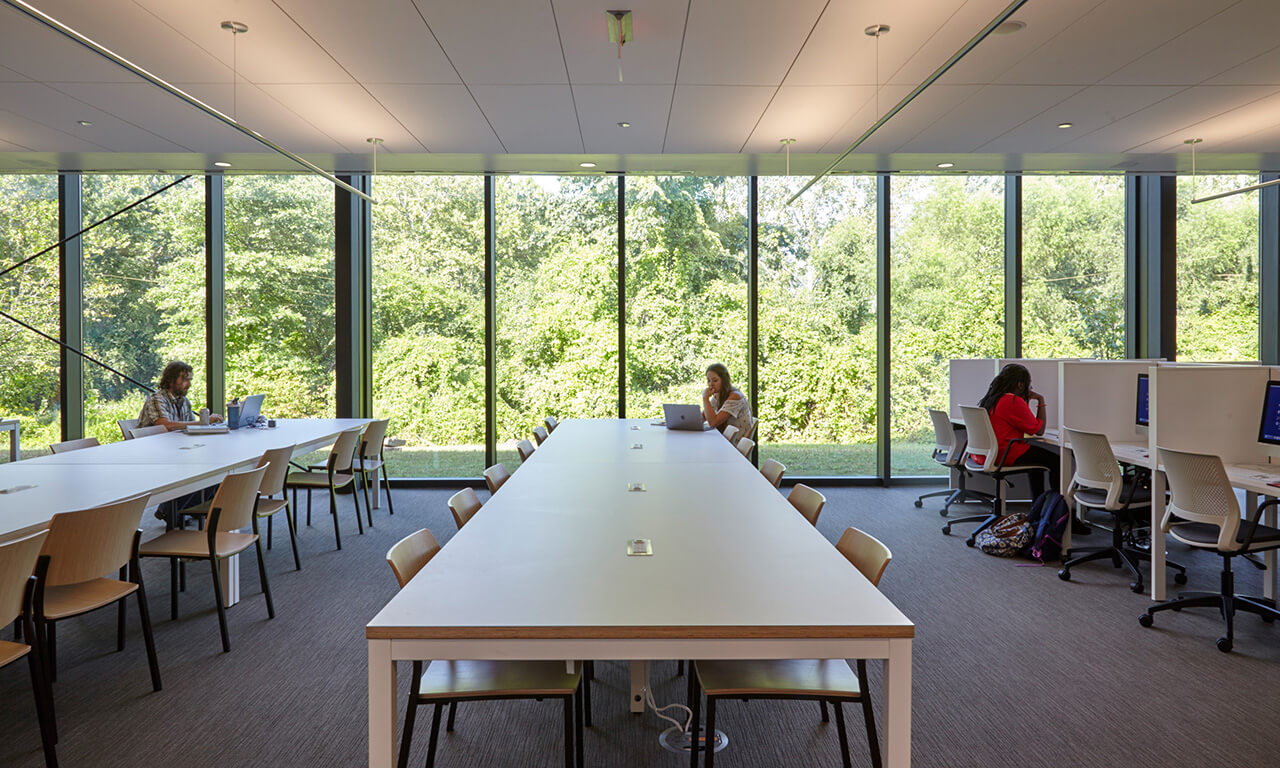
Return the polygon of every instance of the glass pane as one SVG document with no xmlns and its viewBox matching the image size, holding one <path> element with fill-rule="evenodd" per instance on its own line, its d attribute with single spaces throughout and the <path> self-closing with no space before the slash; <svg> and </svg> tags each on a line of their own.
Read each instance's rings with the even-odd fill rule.
<svg viewBox="0 0 1280 768">
<path fill-rule="evenodd" d="M 226 289 L 226 393 L 229 398 L 265 393 L 264 415 L 286 418 L 335 416 L 335 374 L 334 195 L 332 183 L 314 176 L 228 176 L 226 183 Z"/>
<path fill-rule="evenodd" d="M 390 475 L 412 477 L 479 477 L 484 469 L 484 273 L 483 176 L 391 176 L 379 175 L 372 181 L 378 205 L 373 206 L 373 392 L 375 416 L 391 418 L 385 455 Z"/>
<path fill-rule="evenodd" d="M 24 458 L 46 453 L 48 444 L 60 441 L 59 346 L 8 320 L 0 317 L 0 356 L 5 374 L 0 377 L 0 415 L 19 418 Z M 0 175 L 0 271 L 58 241 L 58 178 L 52 175 Z M 59 334 L 59 256 L 55 249 L 0 278 L 0 310 L 56 338 Z M 7 440 L 0 451 L 7 451 Z"/>
<path fill-rule="evenodd" d="M 1032 358 L 1078 357 L 1120 360 L 1125 354 L 1125 316 L 1124 307 L 1125 269 L 1125 182 L 1122 176 L 1070 176 L 1025 176 L 1023 180 L 1023 355 Z"/>
<path fill-rule="evenodd" d="M 496 178 L 497 432 L 499 460 L 512 470 L 521 463 L 514 448 L 520 439 L 532 439 L 531 430 L 549 414 L 561 418 L 617 417 L 617 179 L 612 176 L 513 176 Z"/>
<path fill-rule="evenodd" d="M 746 177 L 642 177 L 627 177 L 626 373 L 627 381 L 626 408 L 628 417 L 659 417 L 664 403 L 700 404 L 708 364 L 719 361 L 727 366 L 732 383 L 747 394 L 747 250 L 748 246 L 747 181 Z"/>
<path fill-rule="evenodd" d="M 1248 175 L 1216 175 L 1178 178 L 1177 225 L 1177 359 L 1191 361 L 1256 361 L 1258 357 L 1259 310 L 1258 305 L 1258 241 L 1259 193 L 1251 192 L 1199 204 L 1189 202 L 1194 198 L 1258 183 L 1257 177 Z"/>
<path fill-rule="evenodd" d="M 760 459 L 773 458 L 786 465 L 788 475 L 874 475 L 876 471 L 876 177 L 844 176 L 825 178 L 788 207 L 785 201 L 807 181 L 799 178 L 761 177 L 759 181 L 759 306 L 758 310 Z"/>
<path fill-rule="evenodd" d="M 84 351 L 140 382 L 156 387 L 163 367 L 171 360 L 182 360 L 194 368 L 188 396 L 195 411 L 205 405 L 205 317 L 204 192 L 200 177 L 195 176 L 84 235 Z M 116 421 L 137 418 L 147 392 L 87 360 L 84 365 L 86 435 L 105 443 L 123 439 Z M 100 220 L 173 181 L 177 176 L 84 175 L 83 179 L 83 220 L 86 225 Z"/>
<path fill-rule="evenodd" d="M 943 474 L 943 468 L 930 458 L 934 442 L 928 408 L 947 408 L 949 359 L 967 357 L 999 357 L 1003 351 L 1003 177 L 982 176 L 921 176 L 894 178 L 891 185 L 891 322 L 892 474 L 897 475 Z"/>
</svg>

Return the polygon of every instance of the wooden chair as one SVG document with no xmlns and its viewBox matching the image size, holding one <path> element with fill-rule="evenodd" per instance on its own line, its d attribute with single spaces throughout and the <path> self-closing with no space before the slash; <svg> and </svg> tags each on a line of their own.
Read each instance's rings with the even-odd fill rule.
<svg viewBox="0 0 1280 768">
<path fill-rule="evenodd" d="M 44 754 L 46 768 L 56 768 L 56 726 L 50 682 L 46 673 L 41 644 L 34 640 L 37 636 L 32 621 L 32 604 L 35 585 L 33 574 L 48 531 L 42 531 L 0 544 L 0 623 L 7 624 L 19 620 L 25 642 L 0 641 L 0 668 L 27 656 Z"/>
<path fill-rule="evenodd" d="M 522 439 L 517 446 L 517 450 L 522 462 L 528 461 L 533 454 L 535 449 L 532 443 L 527 439 Z"/>
<path fill-rule="evenodd" d="M 57 679 L 55 623 L 113 604 L 117 604 L 117 652 L 125 648 L 125 601 L 131 594 L 136 596 L 153 689 L 160 692 L 162 686 L 151 623 L 139 563 L 140 521 L 148 496 L 144 494 L 99 507 L 54 515 L 36 567 L 37 580 L 32 605 L 33 623 L 37 639 L 45 649 L 45 660 L 51 682 Z M 103 577 L 118 570 L 119 579 Z"/>
<path fill-rule="evenodd" d="M 369 422 L 360 441 L 355 467 L 364 489 L 367 510 L 371 520 L 372 507 L 368 494 L 369 475 L 372 474 L 375 485 L 374 496 L 375 500 L 384 483 L 389 515 L 395 515 L 391 495 L 389 478 L 384 457 L 385 438 L 390 419 Z M 382 475 L 382 483 L 379 482 L 379 470 Z"/>
<path fill-rule="evenodd" d="M 558 425 L 557 419 L 553 416 L 549 416 L 544 419 L 544 425 L 546 426 L 548 434 L 553 433 L 555 429 Z"/>
<path fill-rule="evenodd" d="M 481 509 L 482 503 L 472 488 L 464 488 L 452 496 L 448 501 L 448 505 L 459 530 Z"/>
<path fill-rule="evenodd" d="M 726 425 L 722 433 L 725 438 L 732 444 L 736 445 L 736 441 L 740 434 L 740 430 L 736 426 L 730 425 Z"/>
<path fill-rule="evenodd" d="M 768 459 L 761 465 L 760 470 L 766 479 L 768 479 L 775 488 L 779 488 L 781 481 L 786 469 L 785 465 L 773 459 Z"/>
<path fill-rule="evenodd" d="M 50 445 L 51 454 L 58 454 L 100 445 L 98 439 L 94 437 L 88 437 L 56 443 Z"/>
<path fill-rule="evenodd" d="M 798 483 L 792 489 L 787 499 L 810 523 L 816 527 L 819 516 L 826 502 L 825 495 L 804 484 Z"/>
<path fill-rule="evenodd" d="M 490 493 L 491 494 L 495 493 L 511 476 L 504 464 L 498 463 L 486 469 L 483 474 Z"/>
<path fill-rule="evenodd" d="M 131 430 L 137 427 L 140 420 L 138 419 L 125 419 L 121 420 L 117 420 L 117 424 L 125 440 L 133 439 L 131 432 Z"/>
<path fill-rule="evenodd" d="M 548 438 L 549 434 L 545 428 L 541 426 L 537 426 L 532 431 L 535 441 L 538 446 L 542 445 L 544 441 Z"/>
<path fill-rule="evenodd" d="M 434 705 L 426 766 L 434 766 L 443 707 L 452 704 L 446 730 L 452 731 L 459 702 L 474 700 L 535 699 L 562 699 L 564 716 L 564 761 L 566 768 L 577 766 L 585 765 L 583 750 L 583 714 L 585 709 L 586 724 L 590 725 L 589 700 L 585 700 L 582 671 L 566 673 L 563 661 L 462 661 L 425 661 L 414 661 L 408 703 L 398 759 L 398 768 L 407 767 L 417 709 L 421 705 Z M 387 560 L 402 589 L 441 549 L 431 531 L 422 529 L 404 538 L 388 551 Z"/>
<path fill-rule="evenodd" d="M 293 491 L 293 509 L 296 515 L 298 489 L 305 489 L 307 493 L 307 525 L 311 525 L 311 496 L 313 490 L 328 489 L 331 515 L 333 522 L 337 550 L 342 550 L 336 500 L 337 490 L 355 483 L 356 473 L 353 467 L 355 450 L 363 428 L 357 427 L 340 433 L 330 451 L 323 473 L 311 470 L 287 473 L 285 487 Z M 356 488 L 352 487 L 352 498 L 356 513 L 359 535 L 364 534 Z"/>
<path fill-rule="evenodd" d="M 210 564 L 223 651 L 231 651 L 224 599 L 219 571 L 219 561 L 241 553 L 253 545 L 256 549 L 259 575 L 270 619 L 275 616 L 258 528 L 256 511 L 259 490 L 268 466 L 228 473 L 222 481 L 210 505 L 207 524 L 204 531 L 171 530 L 143 544 L 140 551 L 141 557 L 163 557 L 169 559 L 171 576 L 171 617 L 176 620 L 178 609 L 178 559 L 205 560 Z M 237 531 L 250 527 L 253 533 L 242 533 Z"/>
<path fill-rule="evenodd" d="M 756 444 L 755 441 L 748 437 L 742 437 L 736 445 L 737 449 L 749 460 Z"/>
<path fill-rule="evenodd" d="M 834 708 L 843 766 L 852 768 L 842 705 L 848 702 L 860 703 L 863 711 L 872 767 L 880 768 L 882 764 L 865 661 L 857 659 L 853 670 L 844 659 L 811 659 L 807 660 L 717 661 L 696 661 L 690 679 L 693 733 L 691 765 L 696 768 L 700 747 L 698 733 L 702 693 L 706 694 L 707 708 L 706 734 L 715 734 L 716 703 L 722 699 L 770 699 L 815 700 L 819 702 L 823 722 L 829 721 L 827 704 Z M 874 538 L 854 528 L 848 528 L 836 548 L 875 586 L 892 558 L 887 547 Z M 707 768 L 714 767 L 714 750 L 708 749 L 705 760 Z"/>
<path fill-rule="evenodd" d="M 134 428 L 130 430 L 130 439 L 135 439 L 167 433 L 168 429 L 164 426 L 160 425 L 152 425 L 146 427 Z"/>
</svg>

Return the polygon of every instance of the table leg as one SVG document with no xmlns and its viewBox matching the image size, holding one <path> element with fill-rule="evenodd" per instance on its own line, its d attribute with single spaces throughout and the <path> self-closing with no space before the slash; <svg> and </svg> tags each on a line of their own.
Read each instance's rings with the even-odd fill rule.
<svg viewBox="0 0 1280 768">
<path fill-rule="evenodd" d="M 1165 501 L 1166 479 L 1162 470 L 1153 469 L 1152 474 L 1151 533 L 1150 538 L 1151 572 L 1150 577 L 1151 595 L 1152 601 L 1164 601 L 1166 597 L 1166 537 L 1161 525 L 1165 512 Z M 1156 452 L 1152 449 L 1153 464 Z"/>
<path fill-rule="evenodd" d="M 912 640 L 908 638 L 889 639 L 889 653 L 884 665 L 884 694 L 886 766 L 890 768 L 909 768 L 911 760 L 911 744 Z"/>
<path fill-rule="evenodd" d="M 9 444 L 9 462 L 15 462 L 21 460 L 20 445 L 20 425 L 15 423 L 10 431 Z"/>
<path fill-rule="evenodd" d="M 240 601 L 240 555 L 234 555 L 219 561 L 219 568 L 225 607 L 231 607 Z"/>
<path fill-rule="evenodd" d="M 1060 446 L 1059 460 L 1060 464 L 1060 486 L 1058 490 L 1065 498 L 1073 476 L 1071 469 L 1070 449 L 1064 446 Z M 1079 513 L 1079 506 L 1068 502 L 1070 519 L 1062 535 L 1062 548 L 1064 555 L 1072 549 L 1072 533 L 1073 523 Z"/>
<path fill-rule="evenodd" d="M 1263 579 L 1264 585 L 1264 597 L 1274 601 L 1277 595 L 1277 552 L 1274 548 L 1265 552 L 1264 561 L 1266 568 Z M 1249 492 L 1247 496 L 1247 506 L 1251 514 L 1258 504 L 1270 500 L 1274 497 L 1266 496 L 1259 497 L 1257 493 Z M 1263 524 L 1275 528 L 1277 521 L 1277 515 L 1276 506 L 1271 506 L 1264 513 Z"/>
<path fill-rule="evenodd" d="M 629 705 L 631 713 L 643 713 L 645 710 L 644 691 L 649 681 L 649 661 L 630 661 L 630 692 Z"/>
<path fill-rule="evenodd" d="M 391 640 L 368 640 L 369 768 L 389 768 L 395 764 L 396 751 L 396 724 L 395 720 L 397 687 L 395 662 L 391 659 Z"/>
</svg>

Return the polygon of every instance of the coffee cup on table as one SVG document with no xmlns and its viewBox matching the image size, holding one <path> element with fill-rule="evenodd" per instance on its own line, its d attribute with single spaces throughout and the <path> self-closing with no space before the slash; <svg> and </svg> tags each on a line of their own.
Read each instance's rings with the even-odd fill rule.
<svg viewBox="0 0 1280 768">
<path fill-rule="evenodd" d="M 208 408 L 201 408 L 199 412 L 199 425 L 210 425 L 210 412 Z"/>
</svg>

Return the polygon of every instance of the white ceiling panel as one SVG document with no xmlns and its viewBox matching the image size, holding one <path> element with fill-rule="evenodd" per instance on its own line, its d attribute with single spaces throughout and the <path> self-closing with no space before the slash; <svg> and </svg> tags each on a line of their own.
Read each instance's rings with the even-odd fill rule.
<svg viewBox="0 0 1280 768">
<path fill-rule="evenodd" d="M 765 86 L 693 86 L 679 85 L 676 90 L 663 151 L 670 153 L 737 152 L 747 139 L 752 127 L 763 112 L 770 98 L 777 88 Z"/>
<path fill-rule="evenodd" d="M 70 133 L 34 121 L 5 109 L 0 109 L 0 140 L 19 146 L 28 151 L 45 152 L 82 152 L 105 151 L 107 148 L 88 140 L 75 136 Z"/>
<path fill-rule="evenodd" d="M 1106 0 L 1060 0 L 1056 2 L 1028 2 L 1011 19 L 1027 24 L 1023 30 L 1013 34 L 991 34 L 946 74 L 949 83 L 989 83 L 1005 73 L 1012 64 L 1031 55 L 1094 8 L 1103 4 Z M 970 37 L 985 26 L 985 21 L 970 31 Z"/>
<path fill-rule="evenodd" d="M 29 81 L 32 79 L 6 67 L 0 65 L 0 82 L 18 82 Z"/>
<path fill-rule="evenodd" d="M 166 146 L 168 151 L 184 151 L 184 147 L 170 142 L 150 131 L 120 119 L 42 83 L 0 83 L 0 103 L 34 121 L 71 135 L 113 152 L 144 152 Z M 77 123 L 81 120 L 92 122 L 92 126 L 82 126 Z"/>
<path fill-rule="evenodd" d="M 43 81 L 105 82 L 134 82 L 139 78 L 125 70 L 7 6 L 0 8 L 0 66 L 31 79 Z"/>
<path fill-rule="evenodd" d="M 585 151 L 576 118 L 569 86 L 564 85 L 491 85 L 473 86 L 472 91 L 507 151 L 513 153 L 576 153 Z"/>
<path fill-rule="evenodd" d="M 1133 152 L 1180 152 L 1188 149 L 1184 143 L 1187 138 L 1200 138 L 1204 141 L 1197 147 L 1197 151 L 1221 151 L 1221 147 L 1227 146 L 1244 137 L 1262 134 L 1280 124 L 1280 89 L 1272 89 L 1271 95 L 1260 98 L 1228 112 L 1216 115 L 1201 122 L 1183 126 L 1139 147 L 1134 147 Z"/>
<path fill-rule="evenodd" d="M 1203 84 L 1212 85 L 1280 85 L 1280 45 L 1250 60 L 1234 67 L 1208 80 Z"/>
<path fill-rule="evenodd" d="M 886 82 L 914 86 L 923 81 L 1009 5 L 1005 0 L 967 0 L 961 4 L 950 0 L 934 0 L 932 10 L 927 13 L 934 30 L 921 44 L 920 49 L 895 71 Z M 1006 48 L 1005 42 L 995 42 L 992 47 Z M 1067 0 L 1076 4 L 1082 0 Z M 890 36 L 896 33 L 891 30 Z"/>
<path fill-rule="evenodd" d="M 280 6 L 311 36 L 331 54 L 359 82 L 455 84 L 461 81 L 414 6 L 406 0 L 364 0 L 356 13 L 348 0 L 277 0 Z"/>
<path fill-rule="evenodd" d="M 370 90 L 382 105 L 399 119 L 413 136 L 431 152 L 458 153 L 480 152 L 487 153 L 502 153 L 503 148 L 473 98 L 463 85 L 434 85 L 428 84 L 378 83 L 369 85 Z"/>
<path fill-rule="evenodd" d="M 935 85 L 922 93 L 908 106 L 883 126 L 860 148 L 861 152 L 888 153 L 908 139 L 927 128 L 941 116 L 978 91 L 981 86 L 971 85 Z M 837 154 L 842 152 L 877 120 L 910 92 L 912 88 L 904 85 L 888 85 L 880 89 L 878 104 L 873 96 L 834 134 L 823 148 L 823 152 Z"/>
<path fill-rule="evenodd" d="M 902 144 L 896 151 L 909 153 L 918 152 L 973 152 L 993 138 L 993 127 L 1017 126 L 1082 90 L 1076 86 L 986 86 L 940 117 L 935 123 Z"/>
<path fill-rule="evenodd" d="M 672 94 L 671 85 L 616 85 L 575 85 L 574 90 L 586 151 L 595 154 L 645 154 L 660 153 Z M 616 124 L 621 121 L 629 122 L 631 127 L 621 128 Z"/>
<path fill-rule="evenodd" d="M 783 86 L 775 96 L 743 149 L 744 152 L 765 154 L 782 150 L 780 138 L 793 138 L 797 141 L 790 147 L 791 153 L 820 151 L 834 133 L 842 127 L 850 114 L 859 109 L 874 97 L 875 87 L 867 85 L 857 86 Z"/>
<path fill-rule="evenodd" d="M 469 84 L 550 84 L 567 82 L 565 64 L 550 0 L 533 1 L 511 0 L 413 0 L 465 82 Z"/>
<path fill-rule="evenodd" d="M 1144 109 L 1059 147 L 1059 151 L 1076 152 L 1124 152 L 1170 134 L 1177 134 L 1188 127 L 1270 95 L 1273 89 L 1260 86 L 1202 86 L 1183 90 Z"/>
<path fill-rule="evenodd" d="M 633 10 L 633 41 L 625 45 L 622 53 L 625 85 L 669 84 L 674 83 L 684 29 L 688 0 L 631 0 L 620 5 Z M 606 7 L 596 0 L 554 0 L 557 21 L 571 80 L 574 84 L 617 84 L 617 46 L 608 41 Z"/>
<path fill-rule="evenodd" d="M 1081 136 L 1101 128 L 1178 93 L 1181 89 L 1175 86 L 1091 86 L 985 144 L 977 151 L 1003 153 L 1025 153 L 1052 152 Z M 1059 129 L 1057 125 L 1063 122 L 1073 123 L 1069 129 Z"/>
<path fill-rule="evenodd" d="M 260 87 L 242 82 L 236 90 L 236 107 L 232 109 L 232 87 L 228 84 L 200 84 L 182 83 L 180 87 L 239 120 L 242 124 L 281 146 L 295 152 L 334 152 L 339 142 L 315 125 L 302 118 Z M 196 113 L 191 131 L 217 130 L 220 152 L 267 151 L 255 141 L 227 128 L 211 117 Z"/>
<path fill-rule="evenodd" d="M 369 147 L 366 138 L 379 137 L 384 139 L 384 149 L 393 152 L 420 152 L 426 149 L 407 131 L 403 125 L 359 84 L 271 84 L 261 86 L 264 91 L 306 121 L 316 126 L 348 151 L 357 154 Z"/>
<path fill-rule="evenodd" d="M 786 2 L 771 0 L 697 0 L 691 4 L 683 52 L 680 58 L 679 84 L 687 85 L 779 85 L 815 23 L 825 3 L 821 0 L 790 0 Z"/>
</svg>

